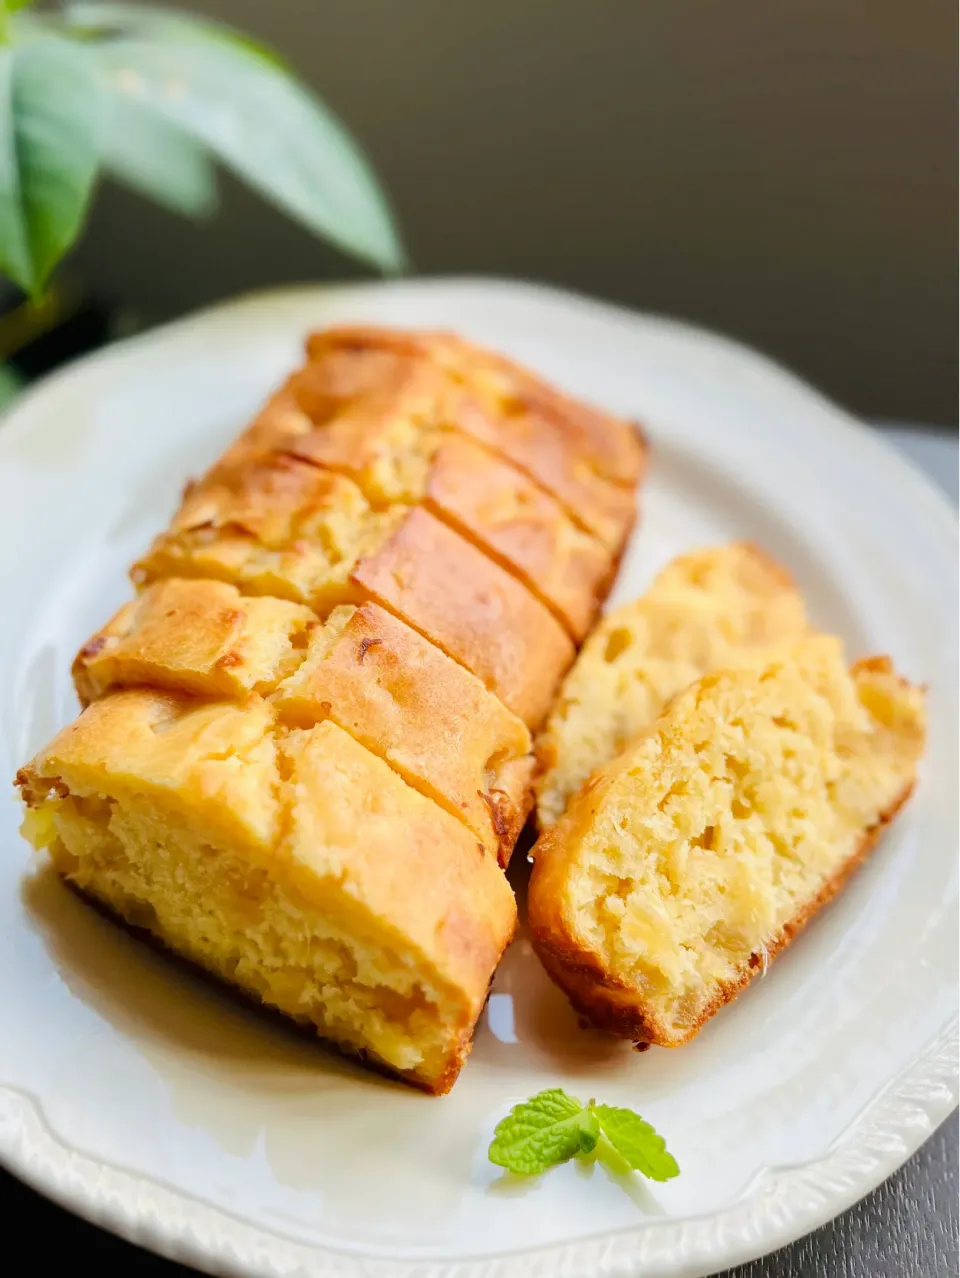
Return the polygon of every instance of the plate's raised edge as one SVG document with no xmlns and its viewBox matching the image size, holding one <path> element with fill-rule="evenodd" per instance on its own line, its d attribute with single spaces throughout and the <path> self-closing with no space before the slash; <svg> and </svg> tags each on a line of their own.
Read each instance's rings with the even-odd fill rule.
<svg viewBox="0 0 960 1278">
<path fill-rule="evenodd" d="M 953 1020 L 909 1068 L 869 1104 L 825 1158 L 801 1165 L 765 1170 L 742 1201 L 712 1216 L 675 1221 L 648 1221 L 633 1229 L 550 1247 L 488 1257 L 421 1261 L 363 1257 L 297 1242 L 249 1224 L 169 1186 L 97 1160 L 61 1141 L 47 1126 L 35 1101 L 16 1089 L 0 1087 L 0 1164 L 64 1207 L 140 1246 L 207 1272 L 249 1278 L 635 1278 L 697 1278 L 784 1246 L 845 1210 L 899 1167 L 957 1106 L 958 1022 Z M 121 368 L 160 339 L 189 340 L 196 330 L 259 309 L 311 296 L 333 302 L 350 298 L 361 310 L 365 298 L 377 292 L 483 292 L 502 301 L 553 301 L 601 319 L 658 329 L 699 344 L 807 401 L 817 428 L 869 457 L 875 468 L 910 489 L 910 495 L 954 542 L 958 525 L 951 505 L 921 471 L 869 429 L 775 361 L 721 335 L 661 317 L 642 316 L 607 303 L 544 286 L 482 278 L 323 286 L 311 285 L 247 294 L 81 358 L 23 393 L 0 422 L 0 448 L 32 425 L 34 404 L 61 380 Z"/>
<path fill-rule="evenodd" d="M 366 299 L 387 293 L 401 300 L 405 295 L 464 296 L 518 306 L 534 303 L 579 311 L 585 318 L 659 331 L 693 343 L 723 360 L 737 360 L 742 369 L 806 402 L 819 419 L 810 425 L 829 432 L 835 444 L 837 432 L 860 452 L 867 450 L 873 465 L 912 490 L 910 495 L 925 506 L 927 514 L 940 521 L 941 532 L 957 540 L 957 515 L 948 498 L 913 461 L 883 439 L 881 432 L 867 425 L 775 359 L 726 335 L 667 316 L 637 312 L 578 292 L 534 282 L 485 277 L 444 277 L 388 281 L 340 283 L 304 283 L 247 292 L 85 354 L 26 388 L 0 416 L 0 456 L 6 439 L 13 443 L 20 431 L 30 427 L 34 403 L 62 380 L 113 369 L 119 372 L 130 359 L 159 342 L 189 341 L 195 333 L 210 326 L 244 319 L 250 312 L 263 311 L 265 323 L 275 306 L 313 298 L 322 303 L 348 304 L 361 319 Z"/>
<path fill-rule="evenodd" d="M 914 1152 L 957 1105 L 958 1024 L 955 1019 L 899 1078 L 865 1110 L 826 1157 L 802 1165 L 770 1169 L 760 1175 L 743 1201 L 710 1216 L 675 1221 L 654 1219 L 631 1229 L 539 1249 L 481 1258 L 455 1258 L 422 1261 L 359 1256 L 294 1241 L 253 1226 L 170 1187 L 94 1159 L 62 1143 L 47 1127 L 35 1102 L 19 1091 L 0 1088 L 0 1158 L 11 1172 L 62 1205 L 140 1246 L 210 1273 L 248 1278 L 641 1278 L 697 1278 L 779 1248 L 826 1222 L 865 1195 Z"/>
</svg>

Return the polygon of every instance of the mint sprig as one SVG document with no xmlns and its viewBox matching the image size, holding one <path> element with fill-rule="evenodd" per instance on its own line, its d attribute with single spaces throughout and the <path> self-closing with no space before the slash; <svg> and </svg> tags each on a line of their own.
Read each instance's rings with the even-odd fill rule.
<svg viewBox="0 0 960 1278">
<path fill-rule="evenodd" d="M 530 1099 L 515 1106 L 497 1126 L 488 1153 L 491 1162 L 521 1175 L 536 1174 L 551 1166 L 568 1160 L 576 1154 L 589 1152 L 596 1146 L 600 1132 L 598 1120 L 593 1112 L 559 1088 L 553 1088 L 542 1092 Z"/>
<path fill-rule="evenodd" d="M 627 1108 L 597 1105 L 592 1099 L 586 1106 L 560 1088 L 552 1088 L 516 1105 L 497 1126 L 487 1154 L 491 1162 L 519 1175 L 535 1175 L 574 1157 L 595 1153 L 615 1172 L 622 1173 L 634 1170 L 655 1181 L 665 1181 L 679 1175 L 679 1166 L 666 1148 L 664 1140 L 649 1123 Z"/>
<path fill-rule="evenodd" d="M 675 1178 L 679 1173 L 678 1163 L 666 1148 L 665 1141 L 653 1127 L 632 1110 L 626 1108 L 596 1105 L 592 1101 L 589 1107 L 599 1122 L 603 1140 L 597 1154 L 615 1171 L 636 1170 L 649 1179 L 660 1182 Z M 617 1165 L 616 1160 L 610 1157 L 606 1148 L 608 1142 L 617 1158 L 626 1164 L 626 1168 Z"/>
</svg>

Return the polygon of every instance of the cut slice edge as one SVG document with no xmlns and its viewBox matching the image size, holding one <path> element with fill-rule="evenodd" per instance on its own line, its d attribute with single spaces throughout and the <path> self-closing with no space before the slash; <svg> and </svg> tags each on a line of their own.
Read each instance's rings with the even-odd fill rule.
<svg viewBox="0 0 960 1278">
<path fill-rule="evenodd" d="M 217 711 L 145 692 L 123 692 L 94 703 L 75 724 L 64 730 L 18 778 L 30 808 L 23 831 L 34 845 L 48 850 L 59 873 L 135 927 L 144 928 L 173 950 L 351 1052 L 360 1052 L 432 1092 L 448 1090 L 469 1048 L 496 962 L 513 933 L 517 913 L 512 892 L 494 858 L 481 854 L 467 828 L 420 794 L 334 724 L 280 734 L 276 750 L 261 750 L 237 768 L 219 746 L 232 729 L 236 708 L 225 706 L 223 732 L 213 722 Z M 216 808 L 255 781 L 250 769 L 261 775 L 265 819 L 231 827 L 216 819 Z M 154 739 L 156 728 L 197 741 L 190 717 L 197 713 L 207 736 L 185 763 L 175 738 L 168 749 Z M 138 740 L 129 735 L 130 710 L 143 705 Z M 210 779 L 217 769 L 225 778 L 218 797 Z M 257 719 L 250 749 L 260 746 L 262 725 Z M 166 713 L 187 716 L 184 723 L 157 720 Z M 365 841 L 354 838 L 358 819 L 364 825 Z M 430 889 L 418 887 L 421 870 Z"/>
<path fill-rule="evenodd" d="M 535 946 L 547 970 L 581 1012 L 605 1030 L 639 1043 L 677 1046 L 692 1039 L 706 1021 L 757 975 L 843 887 L 911 794 L 924 739 L 923 693 L 896 675 L 888 658 L 870 658 L 844 670 L 840 642 L 822 635 L 799 645 L 792 655 L 763 669 L 714 672 L 680 695 L 640 740 L 592 778 L 559 822 L 542 835 L 534 850 L 534 869 L 528 894 L 528 912 Z M 797 799 L 803 767 L 817 774 L 806 800 L 829 829 L 816 831 L 831 855 L 818 865 L 814 841 L 789 841 L 799 823 L 782 817 L 749 835 L 762 855 L 732 837 L 748 818 L 735 770 L 724 781 L 726 800 L 706 790 L 699 809 L 680 803 L 690 785 L 691 767 L 718 749 L 732 718 L 720 716 L 715 730 L 702 718 L 700 747 L 682 735 L 695 717 L 699 700 L 733 688 L 743 706 L 772 680 L 793 698 L 799 716 L 821 736 L 805 754 L 791 729 L 775 729 L 792 735 L 779 773 L 768 758 L 760 803 L 776 804 L 778 786 Z M 795 899 L 786 891 L 772 917 L 763 913 L 764 892 L 782 864 L 802 866 L 782 877 L 797 886 Z M 753 931 L 720 900 L 720 890 L 759 906 Z M 728 875 L 710 896 L 710 857 L 721 863 L 726 855 Z M 683 939 L 670 912 L 675 906 L 692 925 Z M 828 739 L 833 756 L 819 773 L 818 753 Z M 755 719 L 748 739 L 753 753 L 763 724 Z M 687 959 L 700 943 L 707 960 L 701 967 Z M 722 819 L 705 819 L 710 801 Z"/>
<path fill-rule="evenodd" d="M 739 542 L 693 550 L 676 558 L 658 573 L 646 594 L 607 613 L 593 630 L 563 682 L 546 723 L 537 738 L 538 774 L 536 782 L 538 824 L 543 830 L 555 822 L 590 774 L 616 756 L 639 733 L 645 730 L 672 697 L 697 678 L 718 666 L 762 662 L 778 649 L 796 642 L 810 632 L 803 597 L 787 570 L 751 542 Z"/>
</svg>

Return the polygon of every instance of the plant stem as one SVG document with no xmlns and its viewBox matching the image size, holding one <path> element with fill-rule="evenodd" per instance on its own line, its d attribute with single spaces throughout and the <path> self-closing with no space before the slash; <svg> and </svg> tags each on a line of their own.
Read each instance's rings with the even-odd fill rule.
<svg viewBox="0 0 960 1278">
<path fill-rule="evenodd" d="M 601 1128 L 601 1134 L 595 1149 L 597 1159 L 605 1164 L 609 1170 L 619 1175 L 629 1175 L 633 1169 L 630 1164 L 616 1149 Z"/>
</svg>

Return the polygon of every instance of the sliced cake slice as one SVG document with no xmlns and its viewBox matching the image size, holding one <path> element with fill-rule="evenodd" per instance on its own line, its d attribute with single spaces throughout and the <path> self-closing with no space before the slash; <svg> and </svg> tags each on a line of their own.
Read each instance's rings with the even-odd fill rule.
<svg viewBox="0 0 960 1278">
<path fill-rule="evenodd" d="M 475 677 L 410 628 L 374 603 L 338 608 L 312 635 L 302 665 L 278 685 L 271 698 L 284 722 L 309 727 L 330 717 L 374 753 L 386 759 L 407 781 L 466 823 L 486 849 L 506 864 L 531 807 L 532 745 L 528 729 Z"/>
<path fill-rule="evenodd" d="M 499 957 L 513 932 L 517 908 L 503 870 L 532 800 L 531 730 L 540 726 L 609 585 L 633 517 L 646 446 L 632 425 L 569 400 L 524 371 L 451 335 L 354 329 L 312 340 L 315 358 L 286 382 L 204 478 L 187 486 L 180 509 L 132 571 L 139 595 L 82 647 L 72 673 L 85 711 L 17 774 L 28 811 L 23 831 L 73 884 L 176 951 L 330 1039 L 431 1091 L 444 1092 L 457 1076 Z"/>
<path fill-rule="evenodd" d="M 707 548 L 678 557 L 660 572 L 645 595 L 610 612 L 593 631 L 563 683 L 545 727 L 538 738 L 537 818 L 542 830 L 555 822 L 591 773 L 617 755 L 633 736 L 647 727 L 673 695 L 710 669 L 764 659 L 784 643 L 792 644 L 809 630 L 803 598 L 787 572 L 750 542 Z"/>
<path fill-rule="evenodd" d="M 365 397 L 322 426 L 287 436 L 283 446 L 293 456 L 349 476 L 377 510 L 392 504 L 421 504 L 512 572 L 548 607 L 577 641 L 583 638 L 593 622 L 616 567 L 618 555 L 577 525 L 551 495 L 491 450 L 448 428 L 431 392 L 432 382 L 419 367 L 403 386 Z M 275 406 L 269 412 L 289 427 L 294 413 Z"/>
<path fill-rule="evenodd" d="M 375 604 L 339 607 L 322 623 L 307 608 L 279 599 L 241 595 L 235 587 L 215 580 L 171 578 L 149 586 L 82 647 L 73 665 L 75 685 L 83 704 L 125 687 L 145 686 L 215 698 L 243 699 L 251 690 L 269 699 L 285 725 L 306 728 L 331 718 L 372 752 L 381 756 L 413 786 L 463 821 L 483 847 L 506 862 L 529 810 L 533 760 L 529 730 L 478 679 L 405 624 Z"/>
<path fill-rule="evenodd" d="M 134 579 L 141 585 L 167 577 L 208 577 L 234 584 L 245 593 L 274 596 L 308 606 L 323 618 L 336 606 L 373 600 L 387 608 L 469 670 L 514 713 L 532 727 L 540 724 L 548 711 L 558 682 L 574 658 L 574 643 L 552 613 L 514 576 L 423 508 L 398 505 L 375 511 L 350 479 L 283 454 L 269 453 L 229 458 L 192 488 L 168 531 L 160 535 L 134 569 Z"/>
<path fill-rule="evenodd" d="M 572 518 L 616 555 L 633 523 L 635 508 L 633 490 L 646 469 L 646 441 L 636 425 L 570 398 L 515 363 L 446 333 L 399 333 L 372 328 L 329 329 L 308 339 L 311 411 L 325 411 L 324 365 L 334 355 L 337 384 L 344 385 L 344 365 L 351 354 L 358 364 L 375 355 L 395 376 L 423 361 L 444 374 L 444 395 L 439 411 L 445 424 L 500 454 L 558 500 Z"/>
<path fill-rule="evenodd" d="M 142 685 L 216 698 L 242 698 L 253 690 L 265 696 L 301 665 L 312 633 L 321 624 L 312 610 L 286 600 L 263 596 L 244 597 L 234 586 L 215 580 L 170 578 L 157 581 L 124 606 L 79 650 L 72 667 L 74 684 L 82 706 L 118 688 Z"/>
<path fill-rule="evenodd" d="M 897 676 L 885 657 L 859 663 L 848 673 L 839 641 L 825 636 L 807 639 L 787 656 L 766 666 L 709 673 L 675 698 L 649 731 L 592 777 L 561 818 L 537 842 L 527 910 L 535 946 L 546 968 L 579 1009 L 600 1027 L 639 1043 L 675 1046 L 684 1043 L 778 953 L 843 885 L 912 791 L 925 733 L 923 692 Z"/>
<path fill-rule="evenodd" d="M 23 831 L 35 846 L 47 848 L 57 868 L 75 886 L 177 952 L 336 1043 L 435 1093 L 448 1090 L 461 1067 L 500 955 L 513 934 L 517 914 L 512 892 L 494 856 L 485 855 L 466 826 L 405 783 L 393 770 L 329 720 L 305 731 L 278 728 L 272 708 L 255 694 L 245 703 L 211 702 L 157 691 L 129 690 L 95 701 L 17 776 L 28 810 Z"/>
</svg>

